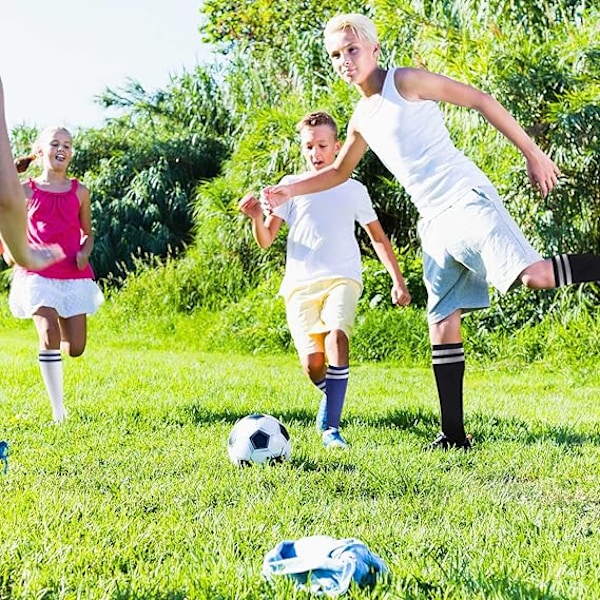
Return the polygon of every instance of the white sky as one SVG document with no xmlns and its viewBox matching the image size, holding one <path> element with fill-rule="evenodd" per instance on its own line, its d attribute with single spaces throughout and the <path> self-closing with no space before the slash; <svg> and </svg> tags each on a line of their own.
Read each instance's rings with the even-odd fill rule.
<svg viewBox="0 0 600 600">
<path fill-rule="evenodd" d="M 210 49 L 202 43 L 198 30 L 201 20 L 199 10 L 202 0 L 63 0 L 59 2 L 48 0 L 0 0 L 0 75 L 4 86 L 7 118 L 9 129 L 21 124 L 42 127 L 59 123 L 74 129 L 81 127 L 99 127 L 110 114 L 95 103 L 93 98 L 108 87 L 115 89 L 123 87 L 129 79 L 137 80 L 147 91 L 166 87 L 171 76 L 193 69 L 196 65 L 212 61 Z"/>
</svg>

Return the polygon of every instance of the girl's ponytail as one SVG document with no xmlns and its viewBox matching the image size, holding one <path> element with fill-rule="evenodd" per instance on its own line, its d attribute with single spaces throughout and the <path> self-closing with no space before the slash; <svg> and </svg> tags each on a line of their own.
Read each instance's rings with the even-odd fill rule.
<svg viewBox="0 0 600 600">
<path fill-rule="evenodd" d="M 18 173 L 24 173 L 28 168 L 33 161 L 37 158 L 37 154 L 32 154 L 15 159 L 15 166 Z"/>
</svg>

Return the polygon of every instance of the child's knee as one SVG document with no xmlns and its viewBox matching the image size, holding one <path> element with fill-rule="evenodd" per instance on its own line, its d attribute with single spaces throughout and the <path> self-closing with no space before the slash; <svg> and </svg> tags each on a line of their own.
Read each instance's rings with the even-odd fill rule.
<svg viewBox="0 0 600 600">
<path fill-rule="evenodd" d="M 530 289 L 551 289 L 555 287 L 555 279 L 551 261 L 547 260 L 543 260 L 535 263 L 526 268 L 521 274 L 520 277 L 521 283 L 526 287 Z"/>
</svg>

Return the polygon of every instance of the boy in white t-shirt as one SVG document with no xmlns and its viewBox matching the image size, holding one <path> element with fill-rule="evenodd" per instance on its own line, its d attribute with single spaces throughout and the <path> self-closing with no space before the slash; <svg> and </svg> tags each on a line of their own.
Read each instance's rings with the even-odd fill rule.
<svg viewBox="0 0 600 600">
<path fill-rule="evenodd" d="M 520 284 L 532 289 L 552 289 L 560 286 L 600 281 L 600 256 L 592 254 L 563 254 L 544 259 L 531 245 L 507 211 L 488 177 L 453 142 L 445 125 L 440 102 L 476 110 L 523 153 L 530 182 L 545 196 L 557 185 L 561 173 L 554 161 L 543 151 L 499 102 L 488 94 L 450 78 L 418 68 L 403 67 L 388 69 L 379 66 L 380 48 L 375 23 L 361 13 L 339 14 L 328 21 L 324 31 L 324 42 L 334 70 L 361 94 L 349 123 L 345 142 L 333 164 L 305 178 L 265 188 L 262 192 L 266 212 L 301 194 L 314 194 L 338 186 L 350 176 L 369 147 L 406 190 L 419 213 L 418 231 L 423 253 L 424 282 L 428 292 L 427 310 L 433 369 L 440 405 L 442 431 L 429 446 L 433 449 L 471 449 L 471 437 L 465 433 L 463 411 L 463 386 L 465 361 L 460 318 L 467 312 L 488 307 L 490 284 L 503 294 Z"/>
<path fill-rule="evenodd" d="M 317 417 L 317 427 L 322 433 L 323 444 L 327 447 L 347 448 L 347 443 L 339 433 L 340 420 L 346 394 L 349 370 L 349 340 L 362 287 L 360 250 L 355 235 L 355 221 L 367 231 L 377 255 L 392 278 L 391 298 L 393 303 L 404 306 L 410 304 L 410 295 L 390 243 L 380 224 L 365 186 L 352 178 L 325 192 L 297 196 L 265 217 L 259 200 L 250 192 L 239 203 L 239 209 L 252 219 L 252 229 L 255 240 L 261 248 L 269 248 L 285 220 L 288 225 L 286 268 L 280 290 L 285 302 L 288 325 L 303 367 L 308 377 L 324 394 Z M 314 172 L 333 164 L 340 146 L 337 127 L 333 118 L 325 112 L 314 112 L 305 116 L 298 124 L 302 152 L 310 171 Z M 286 176 L 281 183 L 299 180 L 304 175 Z"/>
</svg>

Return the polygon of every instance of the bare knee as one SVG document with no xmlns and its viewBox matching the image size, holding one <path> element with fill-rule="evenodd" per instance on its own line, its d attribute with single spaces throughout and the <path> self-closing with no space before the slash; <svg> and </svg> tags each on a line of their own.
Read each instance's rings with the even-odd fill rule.
<svg viewBox="0 0 600 600">
<path fill-rule="evenodd" d="M 342 329 L 332 329 L 327 335 L 325 339 L 326 352 L 329 363 L 336 366 L 344 366 L 348 364 L 349 358 L 349 340 L 347 335 Z"/>
<path fill-rule="evenodd" d="M 305 373 L 312 382 L 317 382 L 322 380 L 325 376 L 326 371 L 325 354 L 320 352 L 317 352 L 303 357 L 301 362 Z"/>
<path fill-rule="evenodd" d="M 62 340 L 61 343 L 61 347 L 62 351 L 69 355 L 71 357 L 79 357 L 84 353 L 86 344 L 85 345 L 85 341 L 82 343 L 75 343 Z"/>
<path fill-rule="evenodd" d="M 536 262 L 529 266 L 520 274 L 519 279 L 524 286 L 530 289 L 551 289 L 556 288 L 554 272 L 551 259 Z"/>
<path fill-rule="evenodd" d="M 430 341 L 432 345 L 446 344 L 451 343 L 459 343 L 462 341 L 461 332 L 461 319 L 462 311 L 458 310 L 438 322 L 429 325 L 429 331 Z"/>
<path fill-rule="evenodd" d="M 61 332 L 58 320 L 58 318 L 52 318 L 52 315 L 44 314 L 36 314 L 34 317 L 34 321 L 39 341 L 40 348 L 49 349 L 56 349 L 60 347 L 61 339 Z"/>
</svg>

